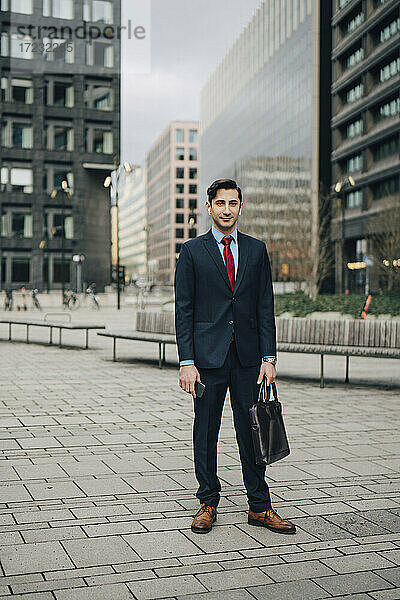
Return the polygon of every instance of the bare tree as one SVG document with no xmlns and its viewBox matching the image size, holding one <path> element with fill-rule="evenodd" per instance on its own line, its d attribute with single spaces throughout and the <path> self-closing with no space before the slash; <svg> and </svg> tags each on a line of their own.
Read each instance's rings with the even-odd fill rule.
<svg viewBox="0 0 400 600">
<path fill-rule="evenodd" d="M 372 250 L 375 260 L 374 266 L 382 279 L 386 282 L 386 291 L 391 292 L 400 285 L 400 196 L 398 193 L 396 196 L 382 200 L 379 204 L 379 209 L 374 215 L 370 217 L 368 224 L 368 231 L 371 242 Z"/>
</svg>

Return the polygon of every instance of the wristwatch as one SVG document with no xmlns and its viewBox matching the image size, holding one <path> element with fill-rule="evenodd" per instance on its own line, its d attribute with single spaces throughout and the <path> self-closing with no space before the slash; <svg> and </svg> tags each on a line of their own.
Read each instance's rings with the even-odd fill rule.
<svg viewBox="0 0 400 600">
<path fill-rule="evenodd" d="M 265 362 L 273 364 L 275 367 L 277 363 L 277 358 L 275 357 L 268 357 L 266 356 L 262 358 L 262 362 Z"/>
</svg>

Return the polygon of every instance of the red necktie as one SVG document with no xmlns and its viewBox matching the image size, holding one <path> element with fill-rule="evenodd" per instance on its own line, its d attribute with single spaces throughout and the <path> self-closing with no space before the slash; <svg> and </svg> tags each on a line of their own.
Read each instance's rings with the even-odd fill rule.
<svg viewBox="0 0 400 600">
<path fill-rule="evenodd" d="M 234 260 L 232 252 L 230 248 L 230 244 L 233 238 L 231 236 L 222 238 L 222 243 L 224 244 L 224 248 L 223 252 L 225 263 L 227 270 L 229 279 L 231 284 L 232 290 L 234 289 L 235 281 L 235 267 Z"/>
</svg>

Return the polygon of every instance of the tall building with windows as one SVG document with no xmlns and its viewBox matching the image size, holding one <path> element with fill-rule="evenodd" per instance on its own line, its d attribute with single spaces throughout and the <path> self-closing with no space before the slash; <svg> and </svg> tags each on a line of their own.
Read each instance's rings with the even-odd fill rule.
<svg viewBox="0 0 400 600">
<path fill-rule="evenodd" d="M 320 242 L 329 223 L 323 222 L 330 185 L 330 72 L 331 16 L 330 3 L 308 0 L 265 0 L 210 77 L 201 92 L 200 126 L 201 134 L 201 192 L 204 199 L 207 187 L 213 179 L 231 177 L 237 180 L 243 191 L 244 207 L 239 229 L 264 241 L 268 244 L 274 281 L 307 281 L 321 253 Z M 201 209 L 201 231 L 206 230 L 211 223 L 206 211 Z M 322 281 L 327 291 L 332 284 L 332 268 Z"/>
<path fill-rule="evenodd" d="M 146 268 L 147 251 L 146 246 L 147 233 L 146 210 L 146 172 L 143 166 L 132 167 L 132 171 L 128 174 L 125 174 L 119 189 L 119 225 L 118 229 L 119 235 L 119 257 L 120 265 L 125 266 L 125 275 L 130 279 L 133 277 L 146 277 L 147 273 Z"/>
<path fill-rule="evenodd" d="M 109 33 L 120 23 L 120 0 L 0 0 L 0 67 L 1 89 L 0 120 L 0 224 L 1 288 L 36 287 L 44 291 L 76 286 L 76 274 L 72 255 L 84 254 L 83 280 L 96 283 L 100 291 L 110 280 L 110 213 L 109 192 L 103 186 L 104 179 L 114 167 L 114 156 L 119 154 L 120 106 L 120 40 Z"/>
<path fill-rule="evenodd" d="M 199 162 L 198 122 L 173 121 L 156 141 L 146 155 L 147 183 L 147 232 L 148 274 L 150 279 L 159 283 L 169 284 L 173 282 L 176 261 L 183 243 L 190 238 L 197 237 Z"/>
<path fill-rule="evenodd" d="M 387 216 L 395 204 L 400 205 L 400 163 L 399 159 L 400 109 L 399 91 L 400 87 L 400 6 L 398 0 L 334 0 L 332 21 L 333 37 L 332 66 L 332 124 L 333 142 L 332 155 L 333 193 L 337 198 L 332 226 L 332 235 L 335 243 L 336 257 L 336 290 L 364 291 L 366 280 L 365 255 L 374 255 L 374 265 L 370 270 L 370 289 L 385 289 L 385 274 L 381 267 L 382 261 L 392 257 L 379 256 L 380 250 L 374 247 L 373 234 L 377 227 L 382 229 L 382 233 L 391 235 Z"/>
</svg>

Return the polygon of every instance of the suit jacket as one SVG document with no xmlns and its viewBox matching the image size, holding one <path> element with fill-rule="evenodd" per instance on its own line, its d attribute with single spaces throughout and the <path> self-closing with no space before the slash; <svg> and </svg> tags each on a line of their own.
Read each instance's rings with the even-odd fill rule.
<svg viewBox="0 0 400 600">
<path fill-rule="evenodd" d="M 238 231 L 239 262 L 235 286 L 233 292 L 230 284 L 226 267 L 211 229 L 207 233 L 183 244 L 177 264 L 175 275 L 175 322 L 179 361 L 193 359 L 197 368 L 220 368 L 225 362 L 233 330 L 240 363 L 245 367 L 260 364 L 262 356 L 276 356 L 276 331 L 274 313 L 274 301 L 269 257 L 264 243 Z"/>
</svg>

